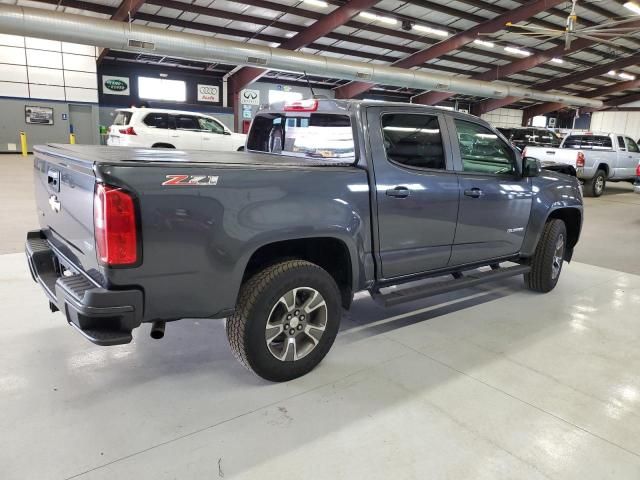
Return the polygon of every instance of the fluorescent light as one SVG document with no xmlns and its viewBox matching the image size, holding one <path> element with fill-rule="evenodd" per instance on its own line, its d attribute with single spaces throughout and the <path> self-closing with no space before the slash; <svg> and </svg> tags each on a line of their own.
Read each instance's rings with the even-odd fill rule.
<svg viewBox="0 0 640 480">
<path fill-rule="evenodd" d="M 623 79 L 628 80 L 635 80 L 636 78 L 635 76 L 627 73 L 621 72 L 618 76 Z"/>
<path fill-rule="evenodd" d="M 490 48 L 494 48 L 495 46 L 495 44 L 491 42 L 487 41 L 479 40 L 480 39 L 476 39 L 472 42 L 475 44 L 486 47 Z"/>
<path fill-rule="evenodd" d="M 431 28 L 431 27 L 420 25 L 415 25 L 414 24 L 413 29 L 421 32 L 428 33 L 438 36 L 445 37 L 449 36 L 448 32 L 443 30 Z"/>
<path fill-rule="evenodd" d="M 616 76 L 617 74 L 618 73 L 614 70 L 612 70 L 607 73 L 607 74 L 612 76 Z"/>
<path fill-rule="evenodd" d="M 506 46 L 508 47 L 504 47 L 504 50 L 510 53 L 511 53 L 524 56 L 530 56 L 531 54 L 530 52 L 514 47 Z"/>
<path fill-rule="evenodd" d="M 552 58 L 551 61 L 555 63 L 562 64 L 564 63 L 564 60 L 560 58 Z"/>
<path fill-rule="evenodd" d="M 328 3 L 326 1 L 320 0 L 303 0 L 303 2 L 308 4 L 311 5 L 319 7 L 324 8 L 328 7 Z"/>
<path fill-rule="evenodd" d="M 626 2 L 624 5 L 624 7 L 630 10 L 634 13 L 638 15 L 640 15 L 640 7 L 637 3 L 633 2 Z"/>
<path fill-rule="evenodd" d="M 368 12 L 360 12 L 358 16 L 371 20 L 389 24 L 397 24 L 398 20 L 394 18 L 390 17 L 382 16 L 378 15 Z"/>
</svg>

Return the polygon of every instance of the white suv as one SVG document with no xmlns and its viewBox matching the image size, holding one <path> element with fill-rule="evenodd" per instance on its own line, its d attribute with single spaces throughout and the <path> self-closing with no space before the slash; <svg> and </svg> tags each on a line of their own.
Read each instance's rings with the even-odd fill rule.
<svg viewBox="0 0 640 480">
<path fill-rule="evenodd" d="M 218 120 L 210 116 L 191 112 L 146 108 L 117 109 L 113 125 L 109 127 L 107 146 L 124 146 L 150 148 L 174 148 L 184 150 L 202 150 L 235 151 L 244 150 L 246 135 L 232 132 Z"/>
</svg>

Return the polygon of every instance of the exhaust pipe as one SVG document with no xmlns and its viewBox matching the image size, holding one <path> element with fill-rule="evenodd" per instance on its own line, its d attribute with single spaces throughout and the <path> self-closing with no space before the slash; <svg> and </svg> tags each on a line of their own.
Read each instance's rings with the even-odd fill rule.
<svg viewBox="0 0 640 480">
<path fill-rule="evenodd" d="M 151 338 L 158 340 L 163 338 L 164 337 L 166 321 L 153 321 L 150 333 Z"/>
</svg>

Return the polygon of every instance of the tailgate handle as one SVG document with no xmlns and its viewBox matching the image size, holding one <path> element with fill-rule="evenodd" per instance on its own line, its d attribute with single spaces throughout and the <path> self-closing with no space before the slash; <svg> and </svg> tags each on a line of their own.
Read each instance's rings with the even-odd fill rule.
<svg viewBox="0 0 640 480">
<path fill-rule="evenodd" d="M 56 170 L 50 169 L 47 174 L 47 183 L 49 187 L 52 191 L 59 192 L 60 190 L 60 172 Z"/>
</svg>

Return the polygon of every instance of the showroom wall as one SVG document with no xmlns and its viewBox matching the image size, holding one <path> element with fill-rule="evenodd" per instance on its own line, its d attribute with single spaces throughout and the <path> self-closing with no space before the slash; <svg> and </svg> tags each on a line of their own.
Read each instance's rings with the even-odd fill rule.
<svg viewBox="0 0 640 480">
<path fill-rule="evenodd" d="M 10 35 L 0 34 L 0 96 L 3 100 L 3 107 L 0 113 L 0 153 L 20 150 L 19 131 L 26 131 L 29 145 L 48 142 L 68 142 L 70 126 L 72 122 L 69 105 L 76 104 L 81 106 L 74 110 L 78 119 L 80 109 L 85 109 L 88 113 L 82 116 L 83 124 L 88 117 L 94 123 L 88 127 L 84 125 L 83 140 L 93 143 L 98 140 L 97 122 L 98 114 L 97 106 L 98 96 L 95 59 L 96 55 L 96 47 Z M 38 107 L 39 111 L 51 116 L 48 123 L 28 123 L 28 107 Z"/>
<path fill-rule="evenodd" d="M 616 111 L 605 111 L 603 112 L 593 112 L 591 122 L 591 130 L 596 131 L 601 131 L 617 133 L 622 133 L 629 136 L 635 140 L 640 139 L 640 112 Z"/>
<path fill-rule="evenodd" d="M 518 127 L 522 126 L 523 111 L 518 109 L 500 108 L 484 114 L 480 117 L 496 127 Z"/>
</svg>

